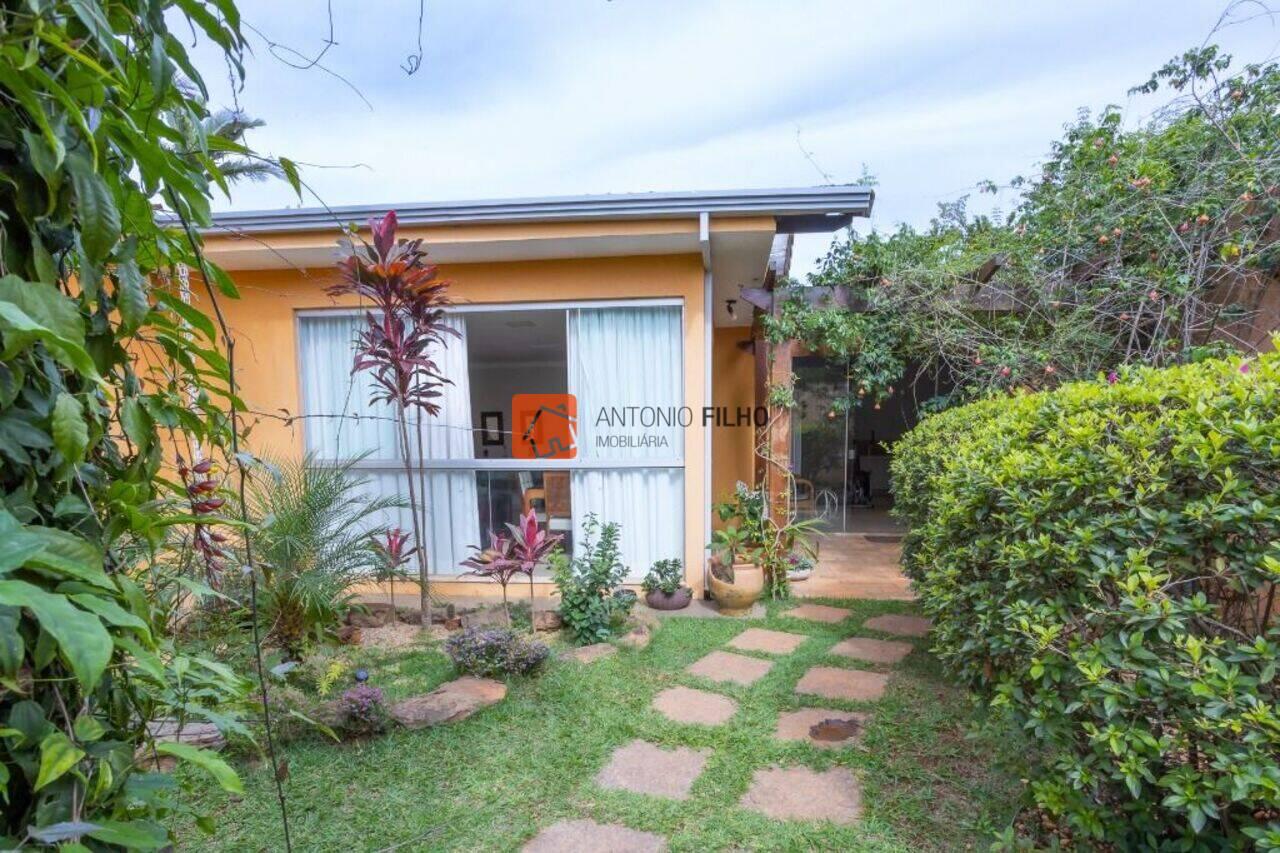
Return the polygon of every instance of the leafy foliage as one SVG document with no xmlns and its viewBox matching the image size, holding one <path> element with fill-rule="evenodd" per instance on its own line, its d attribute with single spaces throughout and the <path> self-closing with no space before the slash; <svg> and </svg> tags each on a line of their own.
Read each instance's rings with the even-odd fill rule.
<svg viewBox="0 0 1280 853">
<path fill-rule="evenodd" d="M 388 713 L 384 703 L 383 691 L 378 687 L 367 684 L 360 684 L 343 692 L 338 701 L 338 707 L 340 719 L 339 725 L 342 730 L 351 734 L 364 735 L 379 733 L 387 727 Z"/>
<path fill-rule="evenodd" d="M 670 558 L 656 561 L 643 579 L 641 585 L 643 590 L 648 593 L 660 590 L 668 596 L 673 595 L 684 586 L 684 570 L 683 561 L 678 558 Z"/>
<path fill-rule="evenodd" d="M 766 590 L 771 598 L 784 599 L 790 595 L 787 573 L 791 567 L 792 555 L 798 551 L 812 556 L 813 550 L 806 537 L 815 533 L 817 520 L 799 521 L 791 517 L 781 524 L 767 513 L 763 488 L 752 489 L 742 482 L 737 482 L 732 499 L 714 505 L 714 510 L 724 525 L 713 533 L 711 549 L 716 562 L 712 569 L 732 578 L 733 563 L 753 563 L 759 565 L 764 573 Z"/>
<path fill-rule="evenodd" d="M 910 569 L 924 607 L 934 620 L 934 650 L 951 669 L 998 707 L 1005 708 L 1043 745 L 1045 766 L 1031 786 L 1035 801 L 1076 836 L 1107 840 L 1122 849 L 1239 847 L 1276 831 L 1280 802 L 1280 722 L 1276 671 L 1280 656 L 1275 587 L 1280 578 L 1280 356 L 1270 352 L 1254 361 L 1212 361 L 1166 369 L 1139 368 L 1041 393 L 961 407 L 928 418 L 899 443 L 892 462 L 898 509 L 912 525 Z"/>
<path fill-rule="evenodd" d="M 1043 388 L 1127 365 L 1185 363 L 1238 345 L 1262 290 L 1273 283 L 1280 259 L 1273 223 L 1280 212 L 1280 137 L 1276 121 L 1280 97 L 1280 65 L 1248 65 L 1234 74 L 1228 59 L 1211 46 L 1190 51 L 1162 67 L 1140 90 L 1151 93 L 1168 87 L 1175 95 L 1144 127 L 1125 129 L 1119 108 L 1109 107 L 1095 117 L 1083 112 L 1052 146 L 1038 176 L 1014 178 L 1008 186 L 1020 195 L 1009 216 L 970 216 L 965 199 L 942 206 L 938 217 L 924 231 L 904 226 L 889 234 L 850 235 L 836 243 L 809 285 L 847 287 L 851 307 L 828 300 L 806 301 L 799 291 L 768 324 L 771 338 L 793 338 L 848 364 L 854 393 L 837 408 L 881 401 L 906 381 L 908 364 L 955 383 L 959 400 L 998 390 Z"/>
<path fill-rule="evenodd" d="M 626 574 L 626 568 L 621 561 L 619 546 L 620 526 L 614 522 L 602 525 L 594 514 L 588 514 L 583 524 L 583 535 L 575 547 L 575 556 L 571 559 L 558 549 L 550 555 L 549 562 L 552 576 L 562 600 L 559 613 L 577 643 L 584 645 L 604 641 L 613 635 L 616 622 L 629 611 L 636 597 L 624 598 L 616 595 Z"/>
<path fill-rule="evenodd" d="M 179 535 L 193 520 L 209 557 L 221 557 L 211 526 L 221 525 L 222 481 L 176 481 L 164 466 L 162 442 L 180 456 L 198 447 L 225 466 L 234 437 L 227 409 L 243 406 L 230 390 L 230 369 L 209 318 L 184 300 L 173 282 L 180 264 L 205 272 L 208 296 L 236 294 L 226 274 L 198 258 L 195 226 L 208 225 L 211 191 L 227 183 L 210 154 L 219 148 L 249 158 L 253 152 L 216 135 L 182 133 L 207 117 L 204 87 L 172 25 L 202 33 L 225 52 L 232 75 L 239 76 L 243 44 L 236 7 L 228 0 L 57 0 L 4 4 L 0 11 L 0 269 L 0 648 L 0 776 L 4 846 L 81 841 L 99 847 L 157 848 L 169 842 L 159 821 L 176 809 L 174 780 L 136 771 L 134 753 L 149 740 L 147 723 L 162 718 L 199 718 L 240 733 L 248 684 L 217 661 L 185 654 L 162 637 L 168 616 L 163 593 L 179 581 L 167 560 L 192 542 Z M 209 772 L 228 790 L 240 790 L 234 774 L 214 755 L 179 743 L 153 747 Z M 196 90 L 188 94 L 174 82 L 182 74 Z M 160 219 L 161 203 L 176 218 Z"/>
<path fill-rule="evenodd" d="M 459 672 L 484 677 L 499 677 L 507 675 L 528 675 L 540 668 L 550 655 L 546 644 L 506 628 L 470 628 L 451 635 L 445 643 L 445 650 Z"/>
<path fill-rule="evenodd" d="M 347 591 L 357 581 L 367 577 L 380 566 L 378 553 L 372 546 L 370 535 L 378 535 L 378 518 L 397 503 L 393 499 L 368 497 L 368 481 L 354 473 L 354 460 L 331 466 L 320 466 L 309 454 L 298 462 L 265 464 L 266 475 L 254 479 L 248 492 L 252 540 L 262 567 L 261 609 L 269 626 L 269 634 L 290 651 L 297 651 L 307 639 L 319 641 L 339 627 L 352 595 Z"/>
</svg>

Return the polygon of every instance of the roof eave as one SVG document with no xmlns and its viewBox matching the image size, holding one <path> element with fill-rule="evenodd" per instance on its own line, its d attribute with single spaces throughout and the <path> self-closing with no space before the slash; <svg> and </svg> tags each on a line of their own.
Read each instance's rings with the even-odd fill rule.
<svg viewBox="0 0 1280 853">
<path fill-rule="evenodd" d="M 361 205 L 214 213 L 212 232 L 296 232 L 324 230 L 381 216 L 394 209 L 401 225 L 485 224 L 511 222 L 562 222 L 619 219 L 675 219 L 707 213 L 713 216 L 775 216 L 780 233 L 832 232 L 848 225 L 854 216 L 870 216 L 875 191 L 862 186 L 828 186 L 787 189 L 742 190 L 561 197 L 383 205 Z"/>
</svg>

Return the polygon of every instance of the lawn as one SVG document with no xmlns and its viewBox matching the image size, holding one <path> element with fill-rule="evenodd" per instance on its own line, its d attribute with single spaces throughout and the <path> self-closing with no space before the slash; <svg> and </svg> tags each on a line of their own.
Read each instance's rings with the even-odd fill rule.
<svg viewBox="0 0 1280 853">
<path fill-rule="evenodd" d="M 1021 798 L 1023 740 L 989 724 L 975 728 L 975 710 L 962 691 L 945 683 L 937 665 L 920 647 L 897 666 L 886 695 L 880 702 L 850 704 L 796 696 L 791 690 L 811 665 L 852 666 L 851 661 L 825 653 L 836 641 L 848 635 L 886 636 L 857 628 L 866 617 L 909 609 L 899 602 L 828 602 L 851 607 L 851 618 L 835 626 L 785 618 L 786 605 L 772 605 L 767 620 L 672 618 L 663 623 L 647 650 L 629 650 L 589 665 L 554 660 L 539 677 L 513 681 L 506 701 L 452 726 L 414 731 L 396 730 L 376 739 L 338 744 L 317 737 L 286 746 L 290 772 L 286 787 L 296 850 L 460 849 L 513 850 L 558 819 L 590 818 L 662 834 L 674 850 L 819 848 L 873 850 L 966 849 L 1008 825 Z M 846 765 L 862 777 L 865 816 L 855 826 L 775 821 L 736 806 L 756 770 L 773 764 Z M 214 814 L 218 833 L 210 838 L 189 825 L 177 828 L 187 849 L 282 849 L 282 839 L 269 770 L 263 763 L 240 763 L 247 794 L 235 803 L 213 788 L 198 787 L 199 805 Z M 637 738 L 660 744 L 710 748 L 713 754 L 685 802 L 597 788 L 592 779 L 617 747 Z M 684 673 L 684 668 L 751 625 L 807 634 L 808 640 L 750 687 L 723 686 Z M 834 751 L 772 738 L 778 712 L 807 705 L 874 711 L 873 719 L 858 745 Z M 440 652 L 430 646 L 369 657 L 372 679 L 393 699 L 422 692 L 451 677 L 451 666 Z M 674 724 L 648 707 L 658 690 L 680 684 L 717 691 L 739 700 L 739 713 L 723 727 Z"/>
</svg>

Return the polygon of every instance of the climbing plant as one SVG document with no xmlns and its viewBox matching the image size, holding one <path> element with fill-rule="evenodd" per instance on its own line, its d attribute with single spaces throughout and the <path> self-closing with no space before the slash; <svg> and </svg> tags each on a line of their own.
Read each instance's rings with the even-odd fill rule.
<svg viewBox="0 0 1280 853">
<path fill-rule="evenodd" d="M 196 227 L 208 224 L 211 193 L 228 187 L 217 162 L 225 152 L 252 159 L 244 145 L 203 129 L 208 95 L 183 43 L 191 31 L 221 47 L 233 77 L 242 77 L 239 16 L 232 0 L 17 0 L 0 4 L 0 498 L 0 835 L 6 847 L 58 844 L 155 849 L 173 842 L 160 820 L 179 805 L 173 777 L 139 770 L 136 758 L 168 756 L 206 769 L 229 791 L 241 790 L 236 774 L 215 754 L 184 743 L 152 743 L 149 724 L 158 719 L 204 720 L 249 736 L 240 712 L 266 703 L 249 702 L 251 685 L 216 660 L 186 654 L 166 637 L 160 588 L 171 581 L 176 552 L 193 548 L 205 571 L 203 579 L 182 578 L 189 589 L 206 590 L 227 571 L 254 571 L 250 555 L 228 547 L 237 524 L 223 515 L 239 463 L 232 342 L 216 319 L 216 299 L 236 296 L 230 277 L 201 257 Z M 180 264 L 192 269 L 215 320 L 191 305 L 173 281 Z M 281 160 L 276 165 L 297 186 L 294 164 Z"/>
<path fill-rule="evenodd" d="M 1238 345 L 1258 296 L 1274 279 L 1280 255 L 1275 241 L 1280 203 L 1280 66 L 1269 64 L 1233 68 L 1231 59 L 1211 46 L 1190 51 L 1168 63 L 1133 91 L 1148 94 L 1169 92 L 1173 97 L 1142 126 L 1127 129 L 1119 109 L 1111 106 L 1095 116 L 1083 112 L 1053 145 L 1037 176 L 1015 178 L 1008 184 L 1019 200 L 1010 215 L 973 216 L 963 200 L 944 206 L 926 230 L 902 226 L 890 234 L 851 235 L 836 241 L 810 285 L 846 287 L 850 301 L 838 305 L 798 289 L 767 324 L 775 340 L 790 336 L 849 365 L 852 393 L 843 405 L 856 404 L 859 395 L 878 401 L 902 385 L 910 363 L 954 382 L 959 399 L 998 390 L 1035 389 L 1133 364 L 1164 365 L 1189 361 Z"/>
</svg>

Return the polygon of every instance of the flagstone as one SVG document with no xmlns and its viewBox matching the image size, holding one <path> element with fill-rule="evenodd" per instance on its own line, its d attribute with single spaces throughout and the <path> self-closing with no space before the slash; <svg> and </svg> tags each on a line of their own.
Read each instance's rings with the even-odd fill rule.
<svg viewBox="0 0 1280 853">
<path fill-rule="evenodd" d="M 926 637 L 931 626 L 931 621 L 922 617 L 899 614 L 886 614 L 869 619 L 864 623 L 864 627 L 895 635 L 915 637 Z"/>
<path fill-rule="evenodd" d="M 775 738 L 782 740 L 804 740 L 818 748 L 837 748 L 849 745 L 860 739 L 870 716 L 866 713 L 817 708 L 802 708 L 797 710 L 781 712 L 775 732 Z M 821 727 L 816 735 L 813 728 L 829 722 L 846 725 L 853 730 L 848 737 L 832 738 L 830 730 L 839 726 Z"/>
<path fill-rule="evenodd" d="M 897 663 L 907 656 L 914 648 L 913 644 L 901 641 L 891 641 L 860 637 L 850 637 L 831 647 L 831 654 L 854 658 L 874 663 L 891 664 Z"/>
<path fill-rule="evenodd" d="M 653 708 L 674 722 L 707 725 L 716 725 L 724 723 L 738 711 L 738 705 L 734 700 L 716 693 L 684 687 L 672 687 L 664 690 L 657 694 L 652 704 Z"/>
<path fill-rule="evenodd" d="M 641 740 L 635 740 L 617 749 L 608 763 L 595 778 L 602 787 L 682 800 L 688 797 L 690 788 L 702 771 L 710 754 L 710 750 L 676 747 L 669 750 Z"/>
<path fill-rule="evenodd" d="M 617 653 L 617 647 L 608 643 L 597 643 L 572 649 L 563 653 L 562 658 L 580 663 L 588 664 Z"/>
<path fill-rule="evenodd" d="M 887 674 L 859 670 L 833 667 L 815 666 L 808 670 L 795 687 L 796 694 L 813 694 L 825 698 L 852 701 L 874 701 L 882 696 L 889 678 Z"/>
<path fill-rule="evenodd" d="M 750 685 L 765 675 L 773 666 L 774 662 L 722 651 L 713 651 L 688 667 L 686 671 L 692 674 L 720 682 L 726 682 L 744 685 Z"/>
<path fill-rule="evenodd" d="M 560 821 L 544 829 L 523 848 L 524 853 L 660 853 L 667 850 L 667 843 L 662 837 L 655 834 L 636 830 L 617 824 L 601 824 L 591 820 Z"/>
<path fill-rule="evenodd" d="M 828 623 L 840 623 L 851 614 L 848 609 L 819 604 L 802 604 L 784 612 L 784 616 Z"/>
<path fill-rule="evenodd" d="M 848 768 L 838 767 L 821 772 L 805 767 L 773 767 L 757 770 L 750 786 L 740 802 L 741 807 L 761 813 L 776 820 L 803 820 L 814 821 L 827 820 L 839 824 L 852 824 L 859 820 L 862 808 L 862 793 L 857 779 Z"/>
<path fill-rule="evenodd" d="M 763 652 L 773 654 L 788 654 L 793 651 L 806 640 L 808 636 L 786 632 L 757 628 L 749 628 L 730 641 L 728 645 L 739 650 Z"/>
</svg>

